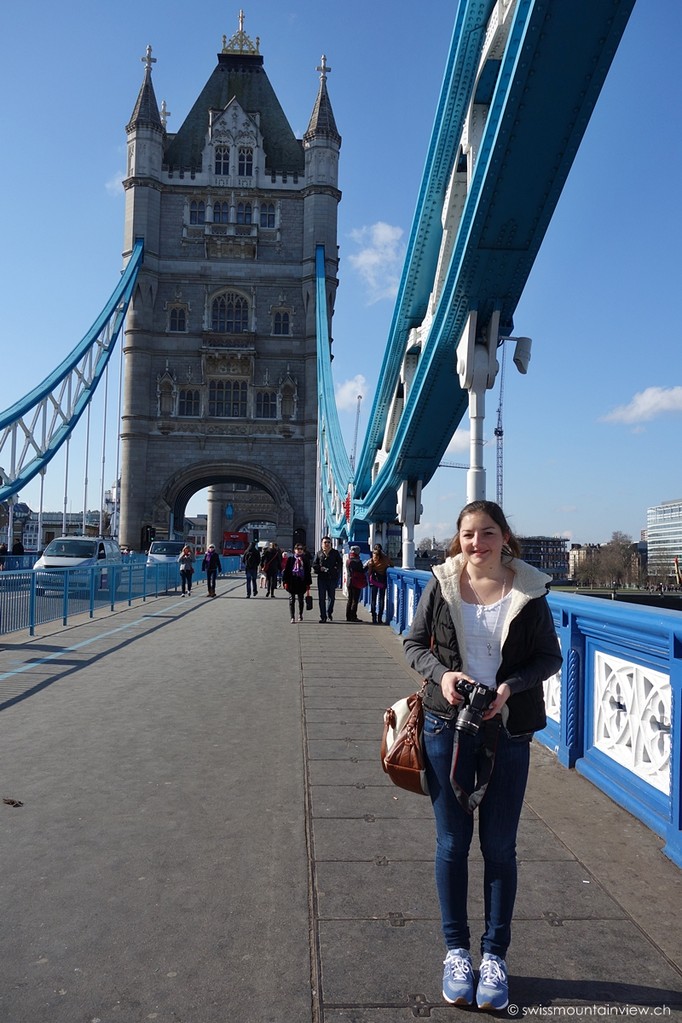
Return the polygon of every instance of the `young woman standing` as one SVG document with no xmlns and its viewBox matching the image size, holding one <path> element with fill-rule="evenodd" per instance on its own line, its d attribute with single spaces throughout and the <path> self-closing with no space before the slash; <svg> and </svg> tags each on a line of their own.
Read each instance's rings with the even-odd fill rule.
<svg viewBox="0 0 682 1023">
<path fill-rule="evenodd" d="M 532 733 L 546 725 L 542 682 L 559 670 L 562 659 L 546 593 L 551 578 L 519 559 L 520 548 L 499 505 L 487 500 L 469 503 L 458 517 L 457 532 L 444 565 L 433 567 L 434 576 L 422 596 L 404 646 L 407 660 L 427 681 L 425 696 L 424 749 L 427 778 L 436 821 L 436 882 L 447 952 L 443 977 L 443 996 L 448 1003 L 501 1011 L 508 1005 L 507 956 L 517 884 L 516 836 L 527 781 Z M 481 941 L 481 961 L 477 988 L 474 980 L 467 913 L 468 857 L 473 831 L 473 811 L 479 807 L 479 837 L 484 863 L 485 928 Z M 476 691 L 461 693 L 474 683 L 487 688 L 482 695 L 483 710 L 470 715 Z M 468 705 L 467 713 L 458 721 L 459 713 Z"/>
</svg>

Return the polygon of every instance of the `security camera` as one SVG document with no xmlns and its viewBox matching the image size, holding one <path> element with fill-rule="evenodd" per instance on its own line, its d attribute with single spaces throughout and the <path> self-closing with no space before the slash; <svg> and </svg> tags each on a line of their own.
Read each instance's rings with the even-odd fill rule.
<svg viewBox="0 0 682 1023">
<path fill-rule="evenodd" d="M 516 341 L 513 359 L 515 366 L 520 373 L 526 375 L 531 356 L 531 350 L 532 340 L 528 337 L 518 337 Z"/>
</svg>

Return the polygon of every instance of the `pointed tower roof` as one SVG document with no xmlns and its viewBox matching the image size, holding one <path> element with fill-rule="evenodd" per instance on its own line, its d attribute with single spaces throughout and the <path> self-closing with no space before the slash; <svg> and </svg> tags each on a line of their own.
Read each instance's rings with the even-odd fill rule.
<svg viewBox="0 0 682 1023">
<path fill-rule="evenodd" d="M 304 156 L 301 141 L 295 137 L 263 67 L 263 58 L 259 51 L 259 37 L 254 43 L 243 30 L 244 15 L 240 10 L 238 31 L 228 40 L 223 35 L 223 49 L 218 55 L 218 64 L 177 133 L 169 138 L 164 155 L 164 164 L 170 168 L 188 171 L 200 169 L 203 150 L 209 125 L 209 112 L 224 110 L 234 97 L 247 114 L 260 116 L 259 125 L 268 169 L 293 173 L 304 173 Z"/>
<path fill-rule="evenodd" d="M 341 138 L 337 128 L 327 90 L 326 81 L 327 75 L 333 70 L 327 64 L 326 55 L 322 54 L 320 65 L 316 69 L 320 74 L 320 83 L 317 96 L 308 127 L 303 139 L 307 141 L 315 137 L 325 137 L 333 140 L 340 146 Z"/>
<path fill-rule="evenodd" d="M 152 56 L 152 47 L 148 44 L 145 57 L 140 58 L 145 65 L 145 71 L 144 80 L 133 111 L 127 130 L 131 130 L 142 125 L 163 128 L 151 78 L 152 65 L 157 61 Z"/>
</svg>

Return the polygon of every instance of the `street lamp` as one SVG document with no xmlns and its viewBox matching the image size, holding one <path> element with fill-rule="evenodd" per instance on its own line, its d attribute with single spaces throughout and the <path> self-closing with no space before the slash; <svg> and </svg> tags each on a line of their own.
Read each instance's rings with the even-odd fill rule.
<svg viewBox="0 0 682 1023">
<path fill-rule="evenodd" d="M 530 359 L 531 339 L 527 337 L 516 338 L 499 334 L 500 310 L 495 310 L 488 324 L 479 329 L 477 310 L 470 310 L 466 326 L 457 347 L 457 370 L 461 387 L 469 392 L 470 445 L 470 462 L 467 477 L 467 503 L 485 499 L 486 484 L 483 463 L 483 429 L 485 414 L 485 392 L 493 387 L 499 368 L 496 356 L 498 347 L 508 340 L 515 340 L 514 362 L 519 372 L 526 374 Z"/>
</svg>

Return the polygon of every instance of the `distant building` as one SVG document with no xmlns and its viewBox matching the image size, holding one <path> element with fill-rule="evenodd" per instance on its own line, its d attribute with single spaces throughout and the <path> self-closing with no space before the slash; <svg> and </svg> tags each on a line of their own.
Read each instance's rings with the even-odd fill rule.
<svg viewBox="0 0 682 1023">
<path fill-rule="evenodd" d="M 207 514 L 200 514 L 190 519 L 185 517 L 184 524 L 184 538 L 194 549 L 202 551 L 206 550 L 207 544 Z"/>
<path fill-rule="evenodd" d="M 568 554 L 568 571 L 569 577 L 573 580 L 578 579 L 581 574 L 581 570 L 588 563 L 593 560 L 600 550 L 600 545 L 596 544 L 572 544 Z"/>
<path fill-rule="evenodd" d="M 648 570 L 649 576 L 663 581 L 669 579 L 678 582 L 676 558 L 682 566 L 682 498 L 661 504 L 647 509 L 647 526 Z"/>
<path fill-rule="evenodd" d="M 66 513 L 65 517 L 63 512 L 43 512 L 42 517 L 36 511 L 31 511 L 23 527 L 22 541 L 27 552 L 43 550 L 52 539 L 64 535 L 88 535 L 97 536 L 99 532 L 100 511 L 87 511 L 85 518 L 85 530 L 83 526 L 83 513 Z"/>
<path fill-rule="evenodd" d="M 530 537 L 517 537 L 521 550 L 521 556 L 523 560 L 551 576 L 553 581 L 566 581 L 568 573 L 568 556 L 566 548 L 567 541 L 563 538 L 542 536 L 534 536 Z"/>
</svg>

